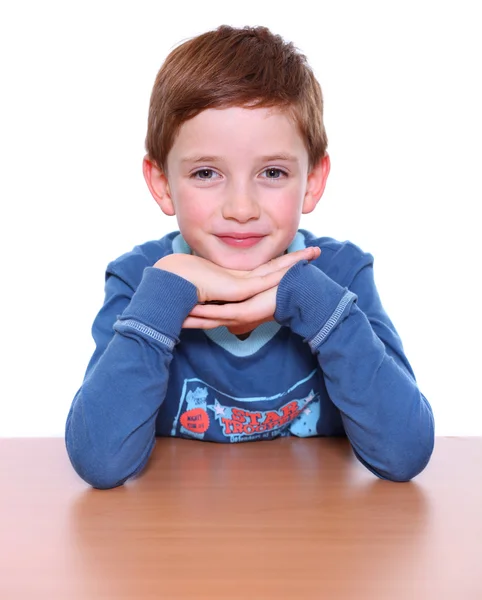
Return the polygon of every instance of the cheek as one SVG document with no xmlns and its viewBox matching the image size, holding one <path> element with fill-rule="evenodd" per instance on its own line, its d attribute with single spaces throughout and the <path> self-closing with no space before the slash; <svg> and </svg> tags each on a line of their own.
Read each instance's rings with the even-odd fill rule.
<svg viewBox="0 0 482 600">
<path fill-rule="evenodd" d="M 270 212 L 274 221 L 286 227 L 293 223 L 297 226 L 301 213 L 303 201 L 303 197 L 298 188 L 295 190 L 287 190 L 286 193 L 278 197 L 275 202 L 271 203 L 269 207 Z"/>
<path fill-rule="evenodd" d="M 196 225 L 201 225 L 206 220 L 206 216 L 205 211 L 201 205 L 194 203 L 192 204 L 187 204 L 180 206 L 177 212 L 178 222 L 183 224 L 191 226 Z"/>
<path fill-rule="evenodd" d="M 209 203 L 198 193 L 194 190 L 180 186 L 176 197 L 176 213 L 179 224 L 191 226 L 195 225 L 199 226 L 207 219 L 210 210 Z"/>
</svg>

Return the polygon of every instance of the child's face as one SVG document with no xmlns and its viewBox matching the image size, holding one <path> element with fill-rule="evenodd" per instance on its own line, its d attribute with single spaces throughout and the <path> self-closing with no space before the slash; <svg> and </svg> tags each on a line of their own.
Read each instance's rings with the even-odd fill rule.
<svg viewBox="0 0 482 600">
<path fill-rule="evenodd" d="M 298 129 L 289 116 L 281 111 L 263 108 L 251 109 L 233 107 L 224 109 L 207 109 L 182 125 L 167 158 L 167 177 L 158 171 L 157 183 L 148 182 L 151 191 L 165 213 L 176 215 L 180 231 L 194 253 L 224 268 L 250 270 L 284 253 L 296 234 L 301 214 L 311 212 L 322 194 L 329 170 L 329 160 L 327 156 L 309 172 L 308 153 Z"/>
</svg>

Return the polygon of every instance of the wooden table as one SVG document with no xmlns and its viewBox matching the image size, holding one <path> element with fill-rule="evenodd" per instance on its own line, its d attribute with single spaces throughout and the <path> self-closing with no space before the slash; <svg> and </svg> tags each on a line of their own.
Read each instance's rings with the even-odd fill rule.
<svg viewBox="0 0 482 600">
<path fill-rule="evenodd" d="M 482 438 L 438 438 L 432 461 L 423 473 L 409 484 L 380 481 L 355 460 L 345 439 L 291 439 L 230 445 L 160 438 L 145 473 L 120 488 L 104 491 L 91 489 L 72 471 L 62 439 L 0 439 L 0 600 L 195 599 L 288 599 L 413 600 L 417 599 L 482 600 Z"/>
</svg>

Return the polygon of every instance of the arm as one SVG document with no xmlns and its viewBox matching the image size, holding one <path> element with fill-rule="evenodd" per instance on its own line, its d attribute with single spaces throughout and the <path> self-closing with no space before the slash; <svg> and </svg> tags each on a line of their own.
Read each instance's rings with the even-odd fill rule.
<svg viewBox="0 0 482 600">
<path fill-rule="evenodd" d="M 275 289 L 284 274 L 297 260 L 318 257 L 319 249 L 310 248 L 277 259 L 251 272 L 229 271 L 199 257 L 182 254 L 170 254 L 157 261 L 154 266 L 145 268 L 144 258 L 138 256 L 124 270 L 130 274 L 123 278 L 111 272 L 107 280 L 105 304 L 94 322 L 93 335 L 96 342 L 96 349 L 88 367 L 83 384 L 75 397 L 67 419 L 66 430 L 66 445 L 71 462 L 80 476 L 95 487 L 108 488 L 117 486 L 142 470 L 148 459 L 155 443 L 155 425 L 157 414 L 166 394 L 173 348 L 177 342 L 184 321 L 197 303 L 215 300 L 242 301 L 266 290 Z M 137 286 L 136 281 L 142 272 L 142 278 Z"/>
<path fill-rule="evenodd" d="M 308 342 L 322 369 L 330 398 L 340 411 L 346 433 L 357 457 L 366 467 L 380 477 L 404 482 L 418 474 L 426 465 L 433 450 L 434 436 L 434 424 L 431 408 L 419 390 L 410 366 L 404 354 L 400 339 L 382 306 L 374 283 L 372 264 L 365 262 L 354 277 L 349 290 L 340 286 L 316 266 L 303 263 L 294 266 L 281 281 L 278 290 L 275 318 L 281 324 L 288 326 Z"/>
<path fill-rule="evenodd" d="M 150 267 L 144 270 L 143 277 L 136 291 L 115 275 L 110 275 L 106 282 L 106 300 L 93 325 L 93 335 L 97 347 L 90 362 L 82 385 L 74 398 L 66 423 L 66 446 L 72 465 L 82 478 L 96 488 L 113 488 L 143 469 L 152 451 L 155 441 L 155 421 L 167 389 L 169 367 L 183 321 L 197 301 L 195 286 L 174 274 Z"/>
</svg>

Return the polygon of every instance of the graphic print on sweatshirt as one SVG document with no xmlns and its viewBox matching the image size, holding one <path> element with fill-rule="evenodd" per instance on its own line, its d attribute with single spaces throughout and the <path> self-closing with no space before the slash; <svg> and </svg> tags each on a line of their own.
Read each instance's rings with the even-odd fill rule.
<svg viewBox="0 0 482 600">
<path fill-rule="evenodd" d="M 171 435 L 209 440 L 237 442 L 267 439 L 293 434 L 299 437 L 317 436 L 316 426 L 320 416 L 320 402 L 317 393 L 313 390 L 316 368 L 308 376 L 292 385 L 288 390 L 270 397 L 255 397 L 245 398 L 232 396 L 217 389 L 197 378 L 185 379 L 180 400 L 178 412 L 173 422 Z"/>
</svg>

